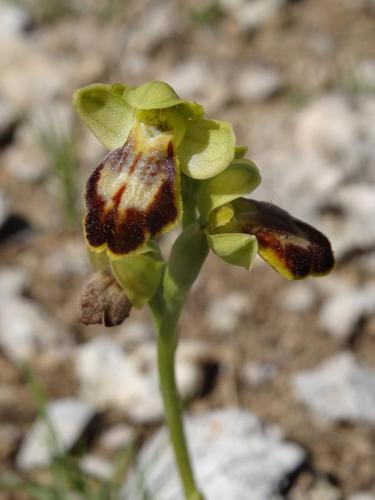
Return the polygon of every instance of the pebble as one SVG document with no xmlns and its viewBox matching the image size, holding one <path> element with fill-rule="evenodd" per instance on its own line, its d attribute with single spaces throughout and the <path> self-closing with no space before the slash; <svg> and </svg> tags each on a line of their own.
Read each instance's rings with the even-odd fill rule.
<svg viewBox="0 0 375 500">
<path fill-rule="evenodd" d="M 125 424 L 118 424 L 111 427 L 104 432 L 101 436 L 98 442 L 99 447 L 108 452 L 115 452 L 122 448 L 129 446 L 133 441 L 135 437 L 135 433 L 134 429 L 130 426 Z"/>
<path fill-rule="evenodd" d="M 317 300 L 317 296 L 316 292 L 312 286 L 306 283 L 300 283 L 296 282 L 291 286 L 281 288 L 283 289 L 278 293 L 278 301 L 281 307 L 286 310 L 295 313 L 301 313 L 310 311 L 316 304 Z"/>
<path fill-rule="evenodd" d="M 220 334 L 224 335 L 233 333 L 238 324 L 240 319 L 244 314 L 248 314 L 251 310 L 251 305 L 247 294 L 240 292 L 231 292 L 224 296 L 224 297 L 213 300 L 210 304 L 207 311 L 207 319 L 211 327 Z"/>
<path fill-rule="evenodd" d="M 353 334 L 361 319 L 375 313 L 375 285 L 370 283 L 360 288 L 348 288 L 337 292 L 328 299 L 323 306 L 320 313 L 320 321 L 323 328 L 334 338 L 340 340 L 348 340 Z"/>
<path fill-rule="evenodd" d="M 247 383 L 251 386 L 256 387 L 260 386 L 266 382 L 270 381 L 276 377 L 278 372 L 278 368 L 275 364 L 271 363 L 266 363 L 251 361 L 247 361 L 241 369 L 241 378 Z"/>
<path fill-rule="evenodd" d="M 332 484 L 324 478 L 316 477 L 313 482 L 307 489 L 303 488 L 303 490 L 299 489 L 291 492 L 290 496 L 290 500 L 343 500 L 342 493 L 340 489 Z"/>
<path fill-rule="evenodd" d="M 227 82 L 227 76 L 219 74 L 217 69 L 210 67 L 205 63 L 197 59 L 193 59 L 183 64 L 179 64 L 165 71 L 161 74 L 160 79 L 168 82 L 176 90 L 178 94 L 190 100 L 195 100 L 204 106 L 206 113 L 210 114 L 214 113 L 227 102 L 230 95 L 230 86 Z"/>
<path fill-rule="evenodd" d="M 49 403 L 46 409 L 47 415 L 46 419 L 40 416 L 34 423 L 25 438 L 17 455 L 16 462 L 18 468 L 23 471 L 46 466 L 50 464 L 54 455 L 60 453 L 68 451 L 78 440 L 95 414 L 93 407 L 87 403 L 75 398 L 63 398 Z M 55 436 L 51 434 L 50 426 L 54 431 Z"/>
<path fill-rule="evenodd" d="M 166 80 L 176 91 L 180 95 L 187 99 L 196 99 L 198 100 L 206 93 L 209 86 L 208 81 L 210 81 L 212 74 L 206 64 L 198 60 L 193 59 L 183 64 L 176 65 L 170 69 L 166 76 L 167 80 Z"/>
<path fill-rule="evenodd" d="M 303 463 L 305 456 L 304 450 L 296 444 L 284 441 L 279 429 L 267 425 L 250 412 L 233 407 L 200 415 L 186 417 L 186 430 L 197 481 L 207 499 L 224 500 L 282 500 L 278 493 L 280 484 Z M 147 474 L 142 474 L 143 492 L 161 500 L 182 500 L 183 496 L 166 430 L 162 429 L 146 443 L 139 455 L 138 469 L 124 487 L 121 498 L 143 499 L 139 490 L 140 471 L 147 470 Z"/>
<path fill-rule="evenodd" d="M 80 459 L 79 464 L 82 471 L 86 474 L 102 481 L 107 481 L 111 479 L 114 473 L 114 468 L 113 464 L 109 461 L 103 458 L 93 454 L 86 454 Z"/>
<path fill-rule="evenodd" d="M 143 11 L 142 15 L 138 16 L 137 21 L 130 28 L 128 43 L 128 49 L 133 57 L 137 57 L 138 53 L 149 53 L 167 41 L 171 41 L 183 31 L 185 24 L 180 13 L 174 4 L 165 2 L 160 4 L 151 5 Z M 169 21 L 173 18 L 173 22 Z"/>
<path fill-rule="evenodd" d="M 146 343 L 130 352 L 123 351 L 116 342 L 104 337 L 98 337 L 77 349 L 76 358 L 76 371 L 80 385 L 80 396 L 96 407 L 101 409 L 113 407 L 124 411 L 131 420 L 138 423 L 146 423 L 160 420 L 163 415 L 163 408 L 159 390 L 158 376 L 156 366 L 156 348 L 153 342 Z M 181 343 L 177 356 L 177 380 L 179 389 L 183 398 L 189 398 L 198 392 L 203 382 L 203 376 L 200 366 L 183 355 L 183 343 Z"/>
<path fill-rule="evenodd" d="M 303 156 L 313 156 L 322 157 L 335 163 L 341 166 L 346 166 L 347 171 L 356 161 L 357 150 L 353 145 L 357 139 L 357 118 L 354 109 L 349 105 L 348 101 L 341 96 L 333 94 L 329 94 L 318 98 L 301 111 L 297 117 L 296 128 L 296 139 Z"/>
<path fill-rule="evenodd" d="M 0 18 L 2 21 L 1 37 L 9 36 L 10 37 L 17 36 L 22 33 L 23 29 L 26 27 L 30 20 L 26 9 L 24 9 L 19 5 L 9 2 L 2 2 L 0 5 Z"/>
<path fill-rule="evenodd" d="M 3 156 L 5 169 L 10 176 L 23 182 L 35 183 L 41 180 L 47 172 L 49 167 L 47 159 L 45 155 L 38 146 L 37 142 L 35 129 L 31 129 L 28 122 L 17 130 L 15 140 L 11 146 L 5 151 Z"/>
<path fill-rule="evenodd" d="M 265 101 L 280 91 L 283 85 L 283 80 L 279 71 L 275 68 L 258 66 L 254 66 L 241 71 L 235 81 L 234 93 L 240 100 L 252 102 L 260 102 Z"/>
<path fill-rule="evenodd" d="M 0 304 L 5 301 L 22 295 L 23 291 L 26 289 L 29 284 L 29 279 L 23 269 L 14 267 L 4 267 L 0 269 Z"/>
<path fill-rule="evenodd" d="M 293 379 L 293 387 L 296 398 L 306 404 L 313 414 L 323 422 L 338 422 L 345 421 L 357 424 L 375 424 L 375 371 L 361 366 L 350 352 L 342 352 L 326 360 L 313 370 L 301 372 L 295 375 Z"/>
<path fill-rule="evenodd" d="M 221 0 L 220 3 L 225 10 L 231 13 L 241 27 L 247 31 L 252 31 L 261 28 L 271 20 L 278 13 L 281 8 L 285 4 L 285 0 L 254 0 L 250 1 L 242 0 Z"/>
<path fill-rule="evenodd" d="M 137 346 L 153 339 L 154 337 L 154 332 L 151 323 L 144 321 L 128 318 L 122 325 L 118 334 L 116 340 L 123 348 L 128 349 L 132 349 Z"/>
<path fill-rule="evenodd" d="M 80 237 L 75 239 L 65 239 L 56 250 L 49 252 L 44 261 L 49 277 L 64 283 L 71 277 L 77 277 L 87 276 L 91 268 L 85 246 Z"/>
<path fill-rule="evenodd" d="M 13 298 L 0 303 L 0 346 L 6 356 L 11 360 L 17 363 L 30 360 L 42 352 L 53 351 L 61 352 L 70 348 L 71 344 L 71 339 L 66 331 L 36 303 L 30 300 L 17 298 Z"/>
</svg>

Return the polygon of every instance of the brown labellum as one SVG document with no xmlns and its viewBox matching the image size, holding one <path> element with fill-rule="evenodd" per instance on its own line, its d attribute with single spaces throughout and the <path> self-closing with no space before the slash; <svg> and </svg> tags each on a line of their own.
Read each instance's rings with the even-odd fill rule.
<svg viewBox="0 0 375 500">
<path fill-rule="evenodd" d="M 259 254 L 274 268 L 288 279 L 300 279 L 310 275 L 315 276 L 324 275 L 331 271 L 334 265 L 334 257 L 329 240 L 319 231 L 310 225 L 292 216 L 284 210 L 270 203 L 240 198 L 233 203 L 236 214 L 236 218 L 241 227 L 242 232 L 255 235 L 258 241 Z"/>
<path fill-rule="evenodd" d="M 94 249 L 106 249 L 115 256 L 124 256 L 141 248 L 148 239 L 177 223 L 180 215 L 180 199 L 178 171 L 170 134 L 161 134 L 144 145 L 133 132 L 123 146 L 109 153 L 97 167 L 87 182 L 86 197 L 87 215 L 85 219 L 85 234 L 90 247 Z"/>
</svg>

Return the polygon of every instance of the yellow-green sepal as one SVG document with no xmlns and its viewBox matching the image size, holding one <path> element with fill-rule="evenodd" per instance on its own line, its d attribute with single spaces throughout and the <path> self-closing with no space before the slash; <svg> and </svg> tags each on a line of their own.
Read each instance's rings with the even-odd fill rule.
<svg viewBox="0 0 375 500">
<path fill-rule="evenodd" d="M 201 215 L 207 221 L 210 213 L 217 208 L 232 201 L 237 198 L 245 195 L 254 190 L 261 183 L 261 177 L 258 169 L 254 163 L 247 159 L 238 159 L 232 161 L 228 167 L 222 172 L 214 177 L 203 181 L 199 183 L 198 196 L 198 208 Z"/>
<path fill-rule="evenodd" d="M 199 119 L 192 124 L 187 130 L 185 135 L 178 149 L 178 153 L 180 161 L 180 167 L 185 174 L 196 179 L 208 179 L 218 174 L 224 170 L 234 158 L 235 146 L 235 137 L 231 123 L 220 121 L 203 119 Z"/>
<path fill-rule="evenodd" d="M 183 102 L 178 96 L 172 87 L 166 83 L 159 81 L 151 81 L 135 88 L 130 88 L 125 91 L 124 97 L 129 106 L 135 109 L 147 110 L 168 108 L 174 106 Z"/>
<path fill-rule="evenodd" d="M 203 118 L 204 114 L 205 114 L 204 109 L 202 106 L 194 101 L 194 102 L 187 101 L 183 101 L 183 102 L 175 107 L 176 111 L 188 119 L 192 121 L 196 121 L 202 118 Z"/>
<path fill-rule="evenodd" d="M 251 268 L 257 254 L 258 246 L 257 240 L 255 236 L 239 233 L 222 233 L 220 234 L 212 234 L 207 236 L 209 246 L 216 255 L 226 262 L 233 265 L 243 267 L 248 270 Z"/>
<path fill-rule="evenodd" d="M 248 147 L 246 146 L 236 146 L 235 149 L 235 159 L 240 159 L 244 158 L 248 150 Z"/>
<path fill-rule="evenodd" d="M 120 147 L 125 143 L 131 128 L 133 121 L 134 111 L 126 102 L 123 97 L 127 86 L 120 84 L 102 84 L 100 83 L 87 86 L 77 90 L 73 96 L 73 105 L 84 123 L 105 147 L 111 150 Z"/>
<path fill-rule="evenodd" d="M 154 294 L 160 282 L 163 273 L 164 263 L 155 253 L 142 253 L 144 254 L 132 255 L 125 258 L 111 261 L 111 267 L 113 275 L 121 286 L 125 289 L 126 293 L 133 304 L 136 308 L 140 308 L 149 301 Z"/>
<path fill-rule="evenodd" d="M 89 259 L 92 266 L 95 271 L 102 271 L 110 267 L 110 263 L 109 259 L 105 250 L 104 250 L 100 252 L 96 252 L 92 251 L 88 246 L 86 248 Z"/>
</svg>

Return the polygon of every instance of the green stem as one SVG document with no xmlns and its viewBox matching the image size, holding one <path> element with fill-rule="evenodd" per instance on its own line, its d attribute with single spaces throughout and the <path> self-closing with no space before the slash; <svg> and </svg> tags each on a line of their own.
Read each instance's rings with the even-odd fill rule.
<svg viewBox="0 0 375 500">
<path fill-rule="evenodd" d="M 167 423 L 178 469 L 181 479 L 186 500 L 204 500 L 195 483 L 185 436 L 182 417 L 182 406 L 176 383 L 175 362 L 175 356 L 178 340 L 178 322 L 181 310 L 192 285 L 198 275 L 208 252 L 208 248 L 206 238 L 199 226 L 194 224 L 186 229 L 179 237 L 174 244 L 164 278 L 162 286 L 150 305 L 158 331 L 158 366 L 161 390 Z"/>
<path fill-rule="evenodd" d="M 174 332 L 163 331 L 159 333 L 158 342 L 158 365 L 161 391 L 163 399 L 167 425 L 169 430 L 171 440 L 175 455 L 177 466 L 181 479 L 186 500 L 203 500 L 203 496 L 199 492 L 196 486 L 190 461 L 182 419 L 182 407 L 176 383 L 175 368 L 175 348 L 171 347 L 172 341 L 175 336 Z"/>
</svg>

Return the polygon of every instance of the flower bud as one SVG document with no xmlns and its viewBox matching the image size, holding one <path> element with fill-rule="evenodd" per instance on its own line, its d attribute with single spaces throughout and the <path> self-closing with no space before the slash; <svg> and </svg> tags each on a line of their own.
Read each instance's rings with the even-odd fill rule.
<svg viewBox="0 0 375 500">
<path fill-rule="evenodd" d="M 93 324 L 103 324 L 106 326 L 115 326 L 119 325 L 128 317 L 132 304 L 122 288 L 118 285 L 113 276 L 109 271 L 99 271 L 94 274 L 84 283 L 81 295 L 80 314 L 80 318 L 81 322 L 88 325 Z"/>
</svg>

